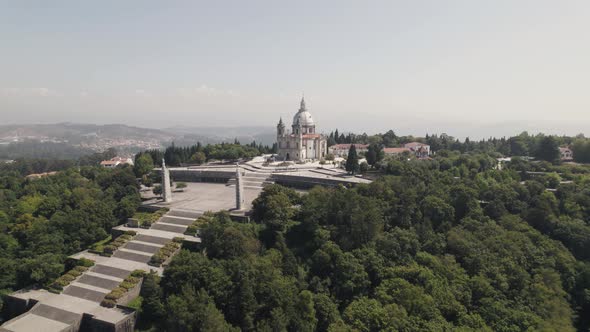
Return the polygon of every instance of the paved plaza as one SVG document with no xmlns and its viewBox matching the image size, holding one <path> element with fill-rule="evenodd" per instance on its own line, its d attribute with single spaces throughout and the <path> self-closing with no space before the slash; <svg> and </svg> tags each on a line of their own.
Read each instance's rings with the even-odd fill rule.
<svg viewBox="0 0 590 332">
<path fill-rule="evenodd" d="M 151 203 L 164 207 L 181 210 L 178 212 L 171 211 L 167 216 L 182 216 L 182 211 L 195 211 L 199 212 L 227 210 L 231 210 L 235 208 L 236 204 L 235 191 L 236 193 L 235 185 L 231 185 L 220 183 L 214 183 L 199 182 L 195 183 L 187 183 L 187 187 L 182 192 L 176 191 L 172 193 L 172 203 L 159 203 L 155 200 Z M 263 188 L 244 188 L 245 200 L 245 210 L 250 210 L 252 201 L 259 195 Z M 148 193 L 148 197 L 153 196 Z"/>
</svg>

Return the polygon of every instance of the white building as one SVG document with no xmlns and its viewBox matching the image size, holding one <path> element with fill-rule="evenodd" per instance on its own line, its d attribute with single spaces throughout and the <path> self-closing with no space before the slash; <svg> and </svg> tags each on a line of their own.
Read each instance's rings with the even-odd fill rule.
<svg viewBox="0 0 590 332">
<path fill-rule="evenodd" d="M 317 133 L 315 124 L 310 113 L 307 111 L 304 99 L 302 98 L 299 111 L 295 115 L 293 119 L 292 128 L 291 132 L 285 129 L 285 126 L 281 118 L 277 126 L 277 137 L 278 159 L 283 160 L 301 161 L 308 160 L 316 160 L 324 158 L 327 153 L 327 140 L 325 136 Z"/>
<path fill-rule="evenodd" d="M 571 149 L 567 147 L 559 147 L 560 155 L 560 159 L 563 161 L 572 161 L 573 159 L 573 153 Z"/>
<path fill-rule="evenodd" d="M 103 167 L 108 168 L 114 168 L 120 165 L 129 164 L 129 165 L 133 165 L 134 163 L 132 159 L 131 158 L 115 157 L 113 159 L 101 161 L 100 165 Z"/>
<path fill-rule="evenodd" d="M 404 148 L 408 149 L 419 158 L 425 158 L 429 156 L 430 154 L 430 146 L 426 144 L 419 142 L 412 142 L 404 144 Z"/>
</svg>

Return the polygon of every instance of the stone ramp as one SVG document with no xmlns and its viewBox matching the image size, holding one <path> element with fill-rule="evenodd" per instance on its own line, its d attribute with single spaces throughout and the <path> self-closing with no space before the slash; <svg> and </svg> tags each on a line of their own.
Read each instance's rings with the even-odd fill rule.
<svg viewBox="0 0 590 332">
<path fill-rule="evenodd" d="M 195 211 L 175 210 L 171 210 L 164 216 L 175 216 L 187 218 L 192 218 L 196 219 L 203 214 L 200 212 Z"/>
<path fill-rule="evenodd" d="M 90 269 L 91 272 L 93 272 L 110 276 L 122 279 L 126 278 L 131 272 L 131 271 L 121 269 L 109 266 L 103 265 L 99 265 L 97 264 Z"/>
<path fill-rule="evenodd" d="M 173 216 L 165 216 L 161 218 L 159 222 L 161 222 L 171 224 L 175 224 L 181 226 L 187 226 L 192 225 L 195 219 L 188 219 L 180 218 Z"/>
<path fill-rule="evenodd" d="M 136 236 L 135 235 L 134 240 L 143 242 L 152 243 L 160 245 L 164 245 L 172 239 L 160 237 L 142 234 L 140 234 Z"/>
<path fill-rule="evenodd" d="M 119 250 L 117 250 L 113 255 L 113 257 L 115 257 L 128 260 L 142 263 L 146 263 L 150 261 L 151 257 L 151 255 L 145 255 Z"/>
<path fill-rule="evenodd" d="M 69 285 L 62 293 L 65 294 L 76 297 L 95 302 L 101 302 L 104 298 L 107 293 L 103 293 L 93 290 L 80 287 L 73 285 Z"/>
<path fill-rule="evenodd" d="M 156 223 L 152 224 L 151 229 L 153 229 L 171 232 L 183 234 L 186 229 L 186 226 L 180 226 L 169 224 Z"/>
<path fill-rule="evenodd" d="M 93 286 L 106 289 L 111 289 L 111 290 L 115 288 L 120 284 L 118 283 L 120 282 L 109 279 L 102 278 L 95 276 L 84 274 L 77 281 L 77 282 L 90 285 Z"/>
<path fill-rule="evenodd" d="M 27 313 L 17 317 L 13 320 L 7 322 L 0 327 L 0 332 L 58 332 L 71 331 L 72 328 L 70 324 L 64 323 L 27 312 Z"/>
<path fill-rule="evenodd" d="M 33 314 L 49 319 L 61 322 L 67 324 L 73 324 L 81 320 L 82 316 L 81 314 L 76 313 L 68 311 L 58 308 L 39 303 L 30 312 Z"/>
<path fill-rule="evenodd" d="M 153 254 L 157 252 L 160 248 L 160 247 L 145 244 L 132 241 L 130 241 L 125 244 L 124 248 L 132 250 L 144 252 L 149 254 Z"/>
</svg>

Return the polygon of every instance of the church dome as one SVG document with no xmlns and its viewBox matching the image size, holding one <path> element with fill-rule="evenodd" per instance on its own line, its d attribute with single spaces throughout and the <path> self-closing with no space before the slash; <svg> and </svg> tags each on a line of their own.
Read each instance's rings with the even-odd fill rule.
<svg viewBox="0 0 590 332">
<path fill-rule="evenodd" d="M 304 111 L 302 112 L 300 111 L 294 116 L 293 123 L 294 126 L 298 126 L 300 125 L 303 127 L 313 126 L 314 122 L 311 115 L 308 111 Z"/>
<path fill-rule="evenodd" d="M 296 113 L 293 119 L 293 126 L 297 126 L 308 127 L 313 126 L 315 125 L 312 117 L 310 112 L 307 111 L 304 99 L 302 97 L 301 104 L 300 108 L 298 112 L 299 113 Z"/>
</svg>

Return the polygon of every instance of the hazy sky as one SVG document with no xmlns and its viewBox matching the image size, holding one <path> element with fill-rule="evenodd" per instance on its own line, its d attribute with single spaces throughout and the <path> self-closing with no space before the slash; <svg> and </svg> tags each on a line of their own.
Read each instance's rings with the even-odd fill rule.
<svg viewBox="0 0 590 332">
<path fill-rule="evenodd" d="M 129 1 L 32 1 L 21 0 L 0 2 L 0 123 L 47 123 L 58 122 L 123 123 L 148 127 L 274 125 L 281 115 L 289 124 L 303 94 L 320 130 L 384 131 L 391 128 L 402 134 L 448 133 L 457 136 L 511 135 L 524 130 L 563 134 L 590 133 L 590 1 L 559 0 L 371 1 Z"/>
</svg>

